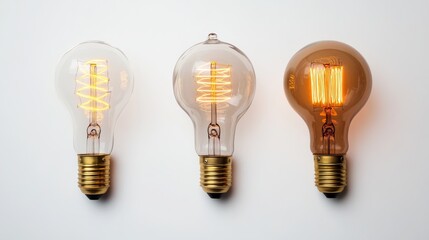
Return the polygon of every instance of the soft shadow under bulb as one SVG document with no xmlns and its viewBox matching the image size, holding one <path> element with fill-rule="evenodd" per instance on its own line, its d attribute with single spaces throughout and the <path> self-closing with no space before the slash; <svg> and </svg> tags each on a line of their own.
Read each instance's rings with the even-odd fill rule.
<svg viewBox="0 0 429 240">
<path fill-rule="evenodd" d="M 365 104 L 371 92 L 372 78 L 368 65 L 362 56 L 353 48 L 343 43 L 332 41 L 322 41 L 308 45 L 296 53 L 287 65 L 284 77 L 284 89 L 289 103 L 303 119 L 309 128 L 311 150 L 314 154 L 315 174 L 315 182 L 320 192 L 324 193 L 329 198 L 334 198 L 343 191 L 347 184 L 347 172 L 345 155 L 348 149 L 348 132 L 350 124 L 353 118 Z"/>
<path fill-rule="evenodd" d="M 232 156 L 234 149 L 234 138 L 237 122 L 250 106 L 254 95 L 255 85 L 255 74 L 251 62 L 239 49 L 232 45 L 218 40 L 217 35 L 211 32 L 207 40 L 188 49 L 179 59 L 175 67 L 173 78 L 174 93 L 178 103 L 193 121 L 195 133 L 195 148 L 200 160 L 200 183 L 203 189 L 212 198 L 220 198 L 222 194 L 228 191 L 232 183 Z"/>
<path fill-rule="evenodd" d="M 133 85 L 133 79 L 127 58 L 120 50 L 102 42 L 96 41 L 82 43 L 65 53 L 58 64 L 56 71 L 56 86 L 58 94 L 65 104 L 72 116 L 74 131 L 74 147 L 78 157 L 78 184 L 82 192 L 91 200 L 96 200 L 106 193 L 110 185 L 110 167 L 111 159 L 110 154 L 113 147 L 113 135 L 117 119 L 132 93 Z"/>
</svg>

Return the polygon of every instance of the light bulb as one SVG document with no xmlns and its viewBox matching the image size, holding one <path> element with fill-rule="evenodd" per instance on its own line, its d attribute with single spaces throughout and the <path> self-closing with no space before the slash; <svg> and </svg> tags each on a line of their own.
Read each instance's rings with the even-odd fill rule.
<svg viewBox="0 0 429 240">
<path fill-rule="evenodd" d="M 133 79 L 126 56 L 118 49 L 102 42 L 93 41 L 81 43 L 66 53 L 61 59 L 56 70 L 56 83 L 57 91 L 72 115 L 74 130 L 74 148 L 78 155 L 78 163 L 79 167 L 78 176 L 78 184 L 82 192 L 91 200 L 96 200 L 106 193 L 110 185 L 110 156 L 113 146 L 113 135 L 117 119 L 132 93 Z"/>
<path fill-rule="evenodd" d="M 210 33 L 207 40 L 188 49 L 179 59 L 175 67 L 173 79 L 173 84 L 176 100 L 193 121 L 195 133 L 195 149 L 200 158 L 200 185 L 211 198 L 220 198 L 222 194 L 228 191 L 232 183 L 232 156 L 234 149 L 234 139 L 236 124 L 249 107 L 253 99 L 255 87 L 255 74 L 251 63 L 244 53 L 231 44 L 219 41 L 216 34 Z"/>
<path fill-rule="evenodd" d="M 294 55 L 287 66 L 284 77 L 284 87 L 287 98 L 290 104 L 306 123 L 310 132 L 311 149 L 314 155 L 315 173 L 315 182 L 320 192 L 324 193 L 329 198 L 335 198 L 337 194 L 342 192 L 347 184 L 347 176 L 345 155 L 348 149 L 348 134 L 349 126 L 353 118 L 364 105 L 370 94 L 372 83 L 372 78 L 368 65 L 362 56 L 353 48 L 343 43 L 332 41 L 321 41 L 306 46 Z"/>
</svg>

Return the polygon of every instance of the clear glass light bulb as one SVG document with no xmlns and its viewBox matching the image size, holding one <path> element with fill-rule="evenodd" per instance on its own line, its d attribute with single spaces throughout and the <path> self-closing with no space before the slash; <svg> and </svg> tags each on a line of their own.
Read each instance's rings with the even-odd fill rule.
<svg viewBox="0 0 429 240">
<path fill-rule="evenodd" d="M 98 199 L 107 192 L 110 185 L 110 156 L 113 146 L 113 137 L 116 121 L 131 95 L 133 87 L 133 79 L 126 56 L 118 49 L 102 42 L 95 41 L 81 43 L 66 53 L 61 59 L 56 70 L 56 82 L 57 92 L 69 110 L 72 116 L 74 129 L 74 147 L 78 155 L 79 173 L 79 186 L 82 192 L 92 200 Z"/>
<path fill-rule="evenodd" d="M 250 106 L 254 95 L 255 85 L 255 74 L 251 63 L 244 53 L 234 46 L 218 40 L 216 34 L 210 33 L 207 40 L 190 48 L 179 58 L 174 71 L 173 82 L 174 92 L 178 103 L 191 118 L 195 129 L 195 144 L 196 152 L 200 157 L 201 185 L 211 198 L 220 198 L 221 194 L 227 192 L 231 185 L 231 164 L 234 147 L 234 135 L 237 122 Z"/>
<path fill-rule="evenodd" d="M 298 51 L 292 58 L 287 66 L 284 77 L 284 87 L 288 101 L 295 110 L 305 121 L 310 131 L 311 149 L 314 155 L 317 188 L 329 198 L 333 198 L 345 189 L 347 177 L 345 155 L 348 149 L 348 131 L 352 119 L 365 104 L 370 94 L 372 83 L 372 78 L 368 65 L 362 56 L 353 48 L 343 43 L 331 41 L 324 41 L 311 44 Z"/>
</svg>

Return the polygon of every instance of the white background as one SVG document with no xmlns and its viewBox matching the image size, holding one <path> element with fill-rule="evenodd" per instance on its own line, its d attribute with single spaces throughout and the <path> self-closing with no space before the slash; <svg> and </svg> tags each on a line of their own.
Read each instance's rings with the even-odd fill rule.
<svg viewBox="0 0 429 240">
<path fill-rule="evenodd" d="M 429 1 L 249 1 L 95 1 L 81 0 L 59 1 L 29 1 L 1 0 L 0 5 L 0 103 L 1 115 L 0 150 L 0 239 L 281 239 L 429 239 L 429 209 L 428 106 Z M 310 151 L 308 131 L 304 123 L 288 104 L 283 91 L 283 74 L 288 61 L 296 51 L 308 44 L 320 40 L 335 40 L 344 42 L 356 48 L 367 60 L 373 74 L 373 90 L 368 102 L 352 123 L 349 136 L 350 148 L 348 152 L 349 184 L 347 191 L 338 199 L 326 199 L 314 185 L 312 155 Z M 232 191 L 223 200 L 212 200 L 200 189 L 198 158 L 194 150 L 192 122 L 176 103 L 172 89 L 172 71 L 179 56 L 192 45 L 205 40 L 209 32 L 216 32 L 220 39 L 238 46 L 252 61 L 257 75 L 257 88 L 253 104 L 238 124 L 235 149 L 234 181 Z M 118 122 L 115 136 L 113 180 L 110 194 L 99 201 L 89 201 L 77 186 L 77 162 L 72 141 L 72 127 L 69 114 L 56 95 L 54 84 L 55 67 L 62 54 L 80 42 L 99 39 L 121 49 L 128 57 L 134 71 L 135 85 L 133 95 Z"/>
</svg>

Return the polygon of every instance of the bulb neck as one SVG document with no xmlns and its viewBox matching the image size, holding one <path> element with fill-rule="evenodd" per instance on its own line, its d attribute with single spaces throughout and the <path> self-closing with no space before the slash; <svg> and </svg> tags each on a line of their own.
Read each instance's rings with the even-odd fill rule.
<svg viewBox="0 0 429 240">
<path fill-rule="evenodd" d="M 200 157 L 200 184 L 204 191 L 212 198 L 217 199 L 221 198 L 222 194 L 227 192 L 230 188 L 232 184 L 232 156 L 212 156 L 204 155 Z"/>
<path fill-rule="evenodd" d="M 106 193 L 110 186 L 110 154 L 78 154 L 78 164 L 79 168 L 78 175 L 78 183 L 79 187 L 84 194 L 91 200 L 97 200 Z"/>
<path fill-rule="evenodd" d="M 346 160 L 344 155 L 318 155 L 314 154 L 315 178 L 315 184 L 320 192 L 324 193 L 327 198 L 336 198 L 336 196 L 344 190 L 347 184 L 347 177 Z"/>
</svg>

